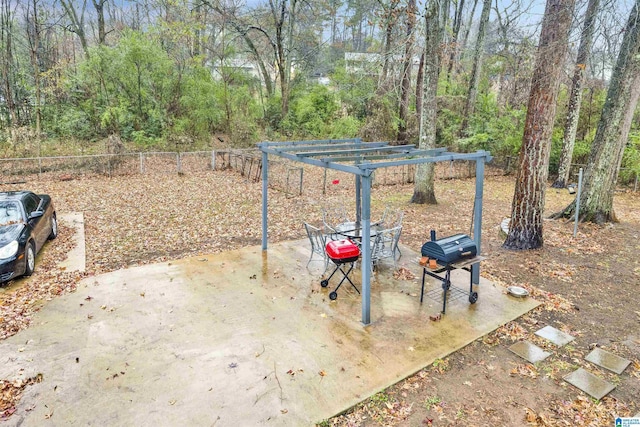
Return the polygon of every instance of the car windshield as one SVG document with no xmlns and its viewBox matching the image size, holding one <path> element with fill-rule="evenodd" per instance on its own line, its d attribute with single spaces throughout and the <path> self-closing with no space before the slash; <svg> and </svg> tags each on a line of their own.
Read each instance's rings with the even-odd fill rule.
<svg viewBox="0 0 640 427">
<path fill-rule="evenodd" d="M 22 220 L 18 204 L 12 201 L 0 201 L 0 225 L 5 225 L 19 222 Z"/>
</svg>

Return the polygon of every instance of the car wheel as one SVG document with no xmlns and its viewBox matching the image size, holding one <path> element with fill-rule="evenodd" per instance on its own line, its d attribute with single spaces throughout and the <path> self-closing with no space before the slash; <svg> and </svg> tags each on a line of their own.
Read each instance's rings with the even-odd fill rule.
<svg viewBox="0 0 640 427">
<path fill-rule="evenodd" d="M 54 214 L 51 218 L 51 231 L 48 237 L 49 240 L 52 240 L 56 238 L 58 234 L 58 228 L 56 215 Z"/>
<path fill-rule="evenodd" d="M 24 276 L 30 276 L 33 274 L 35 267 L 35 250 L 33 242 L 28 242 L 25 252 L 25 269 Z"/>
</svg>

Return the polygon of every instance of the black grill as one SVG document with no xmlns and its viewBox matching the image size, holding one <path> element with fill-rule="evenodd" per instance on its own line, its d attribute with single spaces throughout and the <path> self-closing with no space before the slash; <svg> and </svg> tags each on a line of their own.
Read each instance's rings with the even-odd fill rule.
<svg viewBox="0 0 640 427">
<path fill-rule="evenodd" d="M 477 247 L 474 241 L 468 235 L 458 234 L 435 240 L 435 232 L 432 231 L 431 240 L 423 244 L 421 251 L 422 256 L 437 260 L 440 263 L 449 264 L 465 258 L 474 257 L 477 253 Z"/>
</svg>

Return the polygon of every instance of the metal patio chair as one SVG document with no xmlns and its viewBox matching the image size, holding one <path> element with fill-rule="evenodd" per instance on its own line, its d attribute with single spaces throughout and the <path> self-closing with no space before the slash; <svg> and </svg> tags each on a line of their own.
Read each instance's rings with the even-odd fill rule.
<svg viewBox="0 0 640 427">
<path fill-rule="evenodd" d="M 334 240 L 339 240 L 344 238 L 338 232 L 337 234 L 336 228 L 339 224 L 343 224 L 353 222 L 348 218 L 346 210 L 344 206 L 338 206 L 340 207 L 326 208 L 323 209 L 323 217 L 324 233 L 329 239 Z"/>
<path fill-rule="evenodd" d="M 326 237 L 322 230 L 308 223 L 304 222 L 304 226 L 309 240 L 311 245 L 311 254 L 306 266 L 308 267 L 309 263 L 312 261 L 314 254 L 318 254 L 323 258 L 324 264 L 324 268 L 323 275 L 326 271 L 328 266 L 329 260 L 325 250 L 326 244 Z"/>
<path fill-rule="evenodd" d="M 398 245 L 402 229 L 402 227 L 400 226 L 379 231 L 373 243 L 371 251 L 371 255 L 372 269 L 376 268 L 382 260 L 391 258 L 394 265 L 394 269 L 397 269 L 396 260 L 396 256 L 399 252 Z"/>
<path fill-rule="evenodd" d="M 374 223 L 380 227 L 388 229 L 399 227 L 402 227 L 404 212 L 399 209 L 391 208 L 387 206 L 384 211 L 382 216 L 380 220 Z M 402 254 L 398 245 L 395 250 L 399 258 Z"/>
</svg>

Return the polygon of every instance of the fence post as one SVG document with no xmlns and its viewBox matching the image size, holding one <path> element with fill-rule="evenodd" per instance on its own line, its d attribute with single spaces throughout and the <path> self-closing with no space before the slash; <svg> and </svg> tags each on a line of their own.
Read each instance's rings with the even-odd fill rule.
<svg viewBox="0 0 640 427">
<path fill-rule="evenodd" d="M 635 175 L 634 192 L 637 192 L 638 184 L 638 173 L 637 171 Z"/>
<path fill-rule="evenodd" d="M 38 157 L 39 171 L 39 179 L 41 178 L 42 172 L 42 168 L 41 157 Z M 637 182 L 637 179 L 636 180 Z"/>
<path fill-rule="evenodd" d="M 144 163 L 143 153 L 141 152 L 140 151 L 139 156 L 140 170 L 140 174 L 144 174 L 144 166 L 143 161 Z"/>
<path fill-rule="evenodd" d="M 299 195 L 302 195 L 303 191 L 303 180 L 304 168 L 300 168 L 300 182 Z"/>
<path fill-rule="evenodd" d="M 216 161 L 216 157 L 215 150 L 212 150 L 211 163 L 211 169 L 214 170 L 215 170 L 216 164 L 215 166 Z"/>
<path fill-rule="evenodd" d="M 110 179 L 111 177 L 111 156 L 109 155 L 107 156 L 108 164 L 108 175 Z"/>
<path fill-rule="evenodd" d="M 177 154 L 176 152 L 176 159 L 177 173 L 180 174 L 181 172 L 181 159 L 179 151 Z"/>
<path fill-rule="evenodd" d="M 326 191 L 327 173 L 327 168 L 323 168 L 324 170 L 323 187 L 323 195 L 326 195 Z"/>
</svg>

